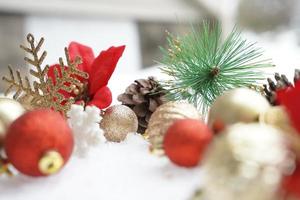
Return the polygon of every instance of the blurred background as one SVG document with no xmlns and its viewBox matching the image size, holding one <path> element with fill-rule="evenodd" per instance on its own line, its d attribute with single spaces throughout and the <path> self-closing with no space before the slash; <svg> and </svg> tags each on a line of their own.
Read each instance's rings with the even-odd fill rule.
<svg viewBox="0 0 300 200">
<path fill-rule="evenodd" d="M 70 41 L 76 41 L 92 47 L 97 56 L 101 50 L 114 46 L 126 44 L 126 50 L 112 79 L 113 83 L 124 80 L 131 82 L 138 77 L 152 75 L 159 75 L 159 71 L 154 67 L 161 58 L 159 46 L 166 46 L 166 30 L 172 33 L 187 33 L 191 24 L 199 24 L 204 19 L 220 21 L 224 31 L 224 37 L 236 25 L 242 29 L 245 37 L 252 41 L 256 41 L 265 50 L 267 58 L 272 58 L 277 67 L 274 71 L 285 73 L 291 76 L 294 68 L 300 67 L 300 62 L 298 58 L 300 54 L 300 18 L 297 14 L 300 10 L 300 3 L 296 0 L 50 0 L 0 0 L 0 71 L 1 77 L 7 73 L 7 65 L 11 64 L 15 69 L 20 68 L 23 72 L 27 71 L 23 61 L 24 53 L 19 48 L 19 44 L 24 43 L 26 34 L 33 33 L 36 38 L 45 37 L 44 49 L 48 52 L 46 63 L 57 63 L 58 57 L 63 56 L 63 49 Z M 0 83 L 0 93 L 4 88 L 3 83 Z"/>
</svg>

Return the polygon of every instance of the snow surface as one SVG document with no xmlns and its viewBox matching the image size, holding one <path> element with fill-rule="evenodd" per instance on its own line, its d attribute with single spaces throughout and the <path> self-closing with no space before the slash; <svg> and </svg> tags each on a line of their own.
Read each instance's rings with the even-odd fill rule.
<svg viewBox="0 0 300 200">
<path fill-rule="evenodd" d="M 81 200 L 83 199 L 90 200 L 180 200 L 189 199 L 201 183 L 201 171 L 200 167 L 191 169 L 177 167 L 173 164 L 165 157 L 159 157 L 149 153 L 148 142 L 144 140 L 142 136 L 135 134 L 130 134 L 124 142 L 120 143 L 111 143 L 109 142 L 101 143 L 95 148 L 91 148 L 89 152 L 85 158 L 78 158 L 74 155 L 63 170 L 59 173 L 50 177 L 36 178 L 32 178 L 19 175 L 12 178 L 4 177 L 0 178 L 0 200 Z"/>
</svg>

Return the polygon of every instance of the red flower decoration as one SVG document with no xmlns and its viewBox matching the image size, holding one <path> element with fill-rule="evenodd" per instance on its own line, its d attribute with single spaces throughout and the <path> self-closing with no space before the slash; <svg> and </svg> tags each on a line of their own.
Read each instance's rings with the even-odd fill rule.
<svg viewBox="0 0 300 200">
<path fill-rule="evenodd" d="M 111 47 L 105 51 L 103 51 L 95 58 L 93 51 L 90 47 L 75 42 L 71 42 L 68 48 L 70 59 L 73 60 L 78 56 L 82 58 L 82 64 L 78 65 L 78 69 L 85 72 L 89 74 L 89 79 L 79 79 L 83 84 L 87 86 L 85 93 L 86 96 L 85 99 L 76 99 L 79 101 L 83 101 L 87 105 L 94 105 L 101 109 L 108 107 L 112 101 L 112 95 L 110 90 L 107 86 L 109 80 L 111 76 L 114 71 L 119 59 L 122 55 L 126 46 Z M 60 65 L 55 64 L 57 65 L 53 65 L 49 68 L 48 75 L 53 81 L 55 85 L 54 69 L 56 68 L 59 74 L 57 75 L 61 76 Z M 60 91 L 62 95 L 66 97 L 77 96 L 73 93 L 68 93 L 64 91 Z"/>
<path fill-rule="evenodd" d="M 297 81 L 294 87 L 288 87 L 288 88 L 277 91 L 277 92 L 279 103 L 285 107 L 294 126 L 299 133 L 300 133 L 300 81 Z"/>
<path fill-rule="evenodd" d="M 294 196 L 298 198 L 300 198 L 300 168 L 299 163 L 293 174 L 290 176 L 285 177 L 283 180 L 283 187 L 288 194 Z"/>
</svg>

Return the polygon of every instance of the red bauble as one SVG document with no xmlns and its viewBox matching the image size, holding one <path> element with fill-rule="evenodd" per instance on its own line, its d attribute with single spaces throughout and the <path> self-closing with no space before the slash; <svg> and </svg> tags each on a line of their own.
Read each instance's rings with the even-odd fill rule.
<svg viewBox="0 0 300 200">
<path fill-rule="evenodd" d="M 43 176 L 48 175 L 55 171 L 46 173 L 41 170 L 41 159 L 50 152 L 55 152 L 55 155 L 60 157 L 58 161 L 59 167 L 58 171 L 69 159 L 73 149 L 73 136 L 70 128 L 65 120 L 60 113 L 47 109 L 43 109 L 32 111 L 26 113 L 13 122 L 9 128 L 6 136 L 5 145 L 5 149 L 9 162 L 19 171 L 24 174 L 32 176 Z M 49 165 L 50 170 L 54 166 Z"/>
<path fill-rule="evenodd" d="M 192 119 L 184 119 L 175 121 L 173 125 L 169 128 L 164 138 L 163 146 L 164 146 L 165 153 L 171 161 L 180 166 L 188 167 L 192 167 L 197 165 L 201 160 L 206 149 L 212 138 L 212 134 L 209 128 L 202 122 L 198 120 Z"/>
</svg>

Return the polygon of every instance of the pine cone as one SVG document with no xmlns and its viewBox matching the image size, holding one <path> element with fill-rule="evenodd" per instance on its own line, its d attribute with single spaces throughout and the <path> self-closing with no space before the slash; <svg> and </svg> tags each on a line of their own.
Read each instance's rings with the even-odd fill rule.
<svg viewBox="0 0 300 200">
<path fill-rule="evenodd" d="M 143 134 L 147 128 L 149 120 L 152 114 L 156 109 L 158 107 L 163 104 L 165 101 L 164 95 L 165 97 L 166 92 L 160 85 L 154 77 L 150 77 L 147 79 L 140 79 L 136 80 L 130 85 L 126 89 L 126 91 L 118 96 L 118 101 L 122 102 L 122 104 L 128 106 L 134 111 L 138 118 L 139 124 L 138 132 Z"/>
<path fill-rule="evenodd" d="M 263 85 L 264 89 L 264 93 L 267 99 L 270 103 L 272 105 L 278 105 L 276 94 L 276 91 L 280 89 L 285 89 L 285 88 L 293 86 L 293 85 L 288 79 L 285 75 L 280 75 L 279 73 L 275 73 L 275 83 L 272 79 L 268 78 L 267 80 L 269 85 L 265 84 Z M 300 80 L 300 70 L 296 68 L 294 78 L 294 83 Z"/>
</svg>

